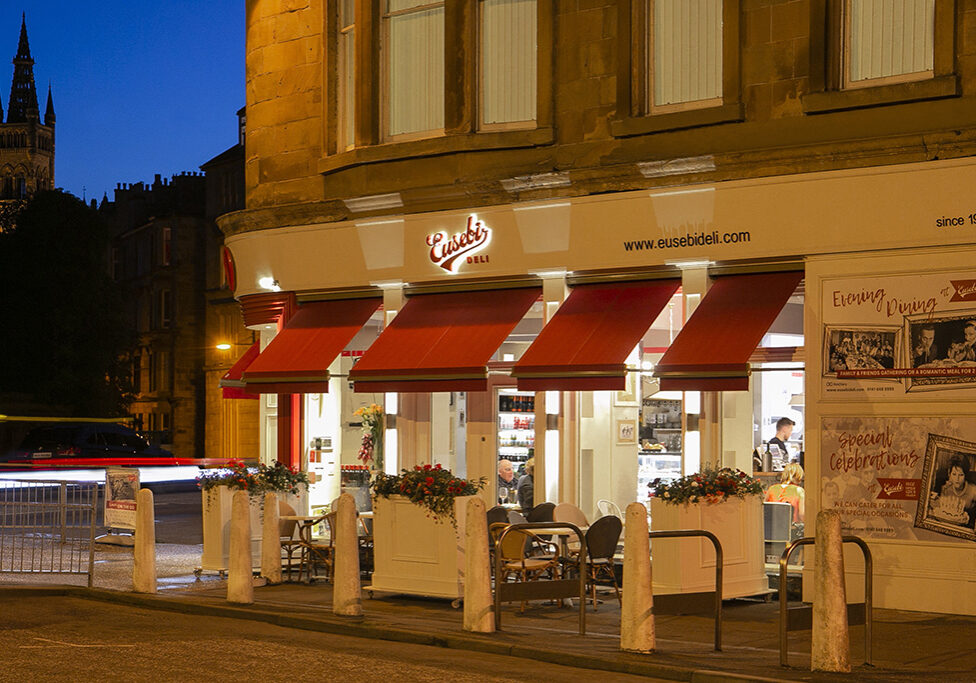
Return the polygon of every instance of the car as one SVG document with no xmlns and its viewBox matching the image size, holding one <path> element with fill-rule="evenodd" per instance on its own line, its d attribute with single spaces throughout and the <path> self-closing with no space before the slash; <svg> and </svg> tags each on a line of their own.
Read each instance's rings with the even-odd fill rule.
<svg viewBox="0 0 976 683">
<path fill-rule="evenodd" d="M 120 424 L 92 422 L 58 422 L 36 427 L 28 432 L 18 448 L 2 459 L 9 464 L 23 463 L 36 466 L 48 464 L 52 466 L 91 466 L 152 464 L 154 460 L 174 458 L 171 452 L 151 444 L 143 437 L 131 429 Z"/>
</svg>

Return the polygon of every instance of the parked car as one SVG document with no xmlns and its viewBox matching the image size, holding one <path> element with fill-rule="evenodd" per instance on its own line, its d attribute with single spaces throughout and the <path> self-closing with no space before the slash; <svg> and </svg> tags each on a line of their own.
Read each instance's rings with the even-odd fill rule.
<svg viewBox="0 0 976 683">
<path fill-rule="evenodd" d="M 53 466 L 60 464 L 70 464 L 74 466 L 96 466 L 134 464 L 151 464 L 154 459 L 174 457 L 171 452 L 151 444 L 144 438 L 131 429 L 122 425 L 111 423 L 50 423 L 31 429 L 24 438 L 19 447 L 2 459 L 8 463 L 24 463 L 38 465 L 49 463 Z"/>
</svg>

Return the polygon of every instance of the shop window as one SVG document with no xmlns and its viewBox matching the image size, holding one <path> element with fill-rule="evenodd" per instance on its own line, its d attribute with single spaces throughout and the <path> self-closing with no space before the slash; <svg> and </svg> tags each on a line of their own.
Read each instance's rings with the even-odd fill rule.
<svg viewBox="0 0 976 683">
<path fill-rule="evenodd" d="M 537 111 L 537 92 L 538 12 L 536 0 L 481 0 L 479 17 L 480 103 L 481 127 L 485 128 L 507 124 L 534 125 Z"/>
<path fill-rule="evenodd" d="M 170 327 L 172 320 L 172 297 L 170 289 L 160 289 L 157 295 L 157 328 L 166 328 Z"/>
<path fill-rule="evenodd" d="M 739 93 L 740 0 L 622 0 L 619 5 L 620 39 L 617 101 L 619 118 L 612 122 L 612 132 L 619 137 L 741 120 L 743 116 Z"/>
<path fill-rule="evenodd" d="M 346 150 L 355 146 L 355 79 L 356 73 L 355 50 L 355 0 L 339 0 L 337 49 L 338 69 L 338 126 L 338 150 Z"/>
<path fill-rule="evenodd" d="M 382 20 L 385 61 L 383 69 L 385 87 L 384 112 L 386 138 L 392 139 L 430 134 L 444 128 L 444 3 L 421 0 L 387 0 Z"/>
</svg>

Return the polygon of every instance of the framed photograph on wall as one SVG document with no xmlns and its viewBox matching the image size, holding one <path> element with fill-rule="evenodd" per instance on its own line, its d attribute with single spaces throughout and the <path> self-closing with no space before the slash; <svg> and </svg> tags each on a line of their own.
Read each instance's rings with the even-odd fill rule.
<svg viewBox="0 0 976 683">
<path fill-rule="evenodd" d="M 875 326 L 870 327 L 850 326 L 836 327 L 824 326 L 823 377 L 836 377 L 837 370 L 877 370 L 894 368 L 900 347 L 901 335 L 901 327 Z M 878 380 L 885 381 L 900 382 L 898 378 Z"/>
<path fill-rule="evenodd" d="M 943 534 L 976 541 L 976 459 L 976 443 L 941 435 L 929 434 L 922 472 L 921 490 L 917 507 L 914 526 Z"/>
<path fill-rule="evenodd" d="M 615 392 L 614 403 L 615 406 L 638 406 L 636 387 L 636 378 L 639 374 L 635 372 L 627 371 L 625 377 L 625 386 L 624 390 Z"/>
<path fill-rule="evenodd" d="M 637 444 L 637 420 L 616 420 L 616 441 L 618 445 Z"/>
<path fill-rule="evenodd" d="M 906 341 L 904 358 L 905 368 L 969 368 L 973 373 L 968 376 L 925 377 L 906 377 L 906 391 L 960 388 L 971 388 L 976 386 L 976 310 L 954 311 L 950 314 L 933 315 L 927 314 L 905 316 L 904 335 Z"/>
</svg>

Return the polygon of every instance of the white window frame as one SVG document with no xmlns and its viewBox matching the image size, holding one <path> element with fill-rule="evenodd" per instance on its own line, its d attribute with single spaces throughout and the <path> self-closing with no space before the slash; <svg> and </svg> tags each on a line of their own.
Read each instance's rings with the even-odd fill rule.
<svg viewBox="0 0 976 683">
<path fill-rule="evenodd" d="M 644 105 L 646 111 L 652 114 L 660 114 L 723 106 L 725 94 L 724 73 L 724 43 L 725 39 L 724 14 L 724 2 L 720 0 L 720 21 L 718 25 L 719 40 L 715 46 L 715 51 L 718 57 L 718 71 L 717 75 L 720 91 L 717 96 L 701 99 L 659 104 L 655 103 L 655 80 L 657 76 L 655 65 L 655 24 L 654 19 L 657 2 L 653 0 L 648 0 L 648 5 L 646 13 L 646 27 L 645 32 L 647 43 L 645 71 L 646 77 L 646 101 Z"/>
<path fill-rule="evenodd" d="M 935 74 L 935 49 L 936 39 L 935 16 L 937 4 L 936 0 L 916 0 L 914 1 L 930 2 L 932 14 L 928 21 L 932 32 L 928 40 L 930 49 L 929 60 L 931 64 L 930 68 L 920 71 L 901 73 L 877 77 L 852 80 L 851 75 L 851 70 L 853 62 L 852 51 L 853 38 L 852 33 L 853 15 L 852 4 L 853 0 L 843 0 L 842 9 L 842 27 L 841 88 L 845 90 L 911 82 L 932 79 Z"/>
<path fill-rule="evenodd" d="M 493 0 L 478 0 L 478 40 L 477 49 L 478 71 L 478 107 L 478 129 L 484 131 L 536 128 L 538 119 L 539 67 L 538 57 L 539 53 L 538 24 L 539 20 L 539 0 L 525 0 L 532 3 L 536 21 L 536 29 L 533 37 L 534 71 L 532 82 L 532 103 L 533 114 L 530 118 L 508 121 L 488 122 L 484 121 L 487 100 L 486 91 L 485 75 L 487 71 L 485 64 L 485 35 L 484 12 L 485 3 Z"/>
<path fill-rule="evenodd" d="M 381 138 L 388 142 L 434 137 L 444 134 L 444 90 L 447 86 L 446 81 L 442 85 L 440 93 L 441 110 L 440 115 L 440 125 L 428 129 L 398 133 L 391 133 L 391 76 L 389 62 L 390 54 L 390 21 L 395 18 L 428 11 L 440 8 L 443 13 L 446 9 L 446 0 L 436 0 L 417 5 L 408 9 L 389 11 L 389 0 L 382 0 L 383 8 L 381 15 L 381 69 L 382 77 L 381 100 Z M 445 69 L 443 51 L 440 56 L 442 73 Z M 447 31 L 446 21 L 443 29 Z"/>
</svg>

